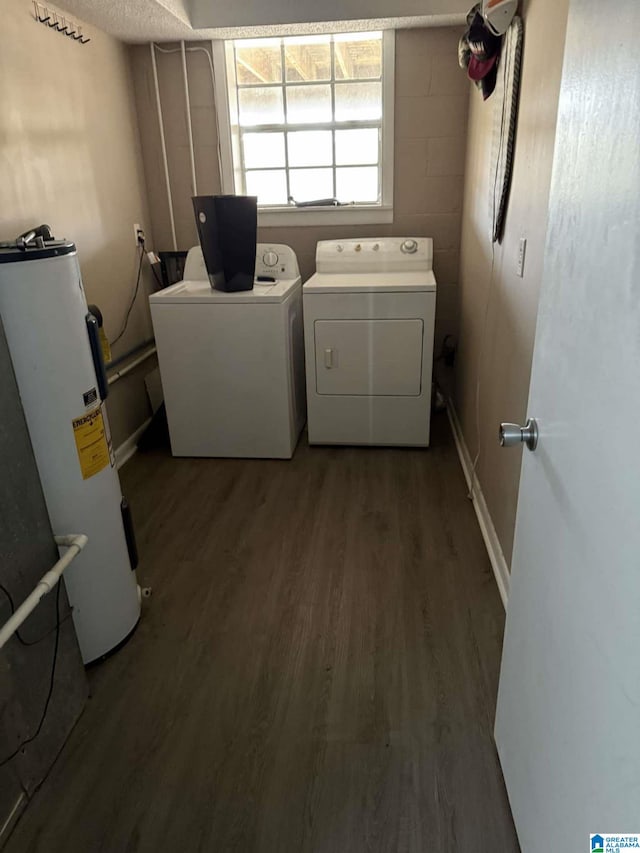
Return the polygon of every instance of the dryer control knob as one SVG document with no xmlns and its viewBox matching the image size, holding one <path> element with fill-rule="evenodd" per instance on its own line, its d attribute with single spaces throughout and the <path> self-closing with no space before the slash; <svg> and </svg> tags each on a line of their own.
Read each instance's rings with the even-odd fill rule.
<svg viewBox="0 0 640 853">
<path fill-rule="evenodd" d="M 275 266 L 278 262 L 279 258 L 277 254 L 273 251 L 269 251 L 264 254 L 262 259 L 264 264 L 269 267 Z"/>
<path fill-rule="evenodd" d="M 401 252 L 408 254 L 412 254 L 416 252 L 418 248 L 417 240 L 405 240 L 401 245 Z"/>
</svg>

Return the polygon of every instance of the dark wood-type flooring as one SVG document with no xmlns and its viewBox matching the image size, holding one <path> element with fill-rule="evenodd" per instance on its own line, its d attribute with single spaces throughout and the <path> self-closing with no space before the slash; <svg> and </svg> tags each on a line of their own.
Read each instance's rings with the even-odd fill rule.
<svg viewBox="0 0 640 853">
<path fill-rule="evenodd" d="M 124 490 L 133 506 L 141 555 L 139 582 L 154 587 L 136 634 L 116 655 L 89 671 L 92 698 L 48 778 L 19 823 L 7 847 L 10 852 L 77 853 L 152 851 L 267 853 L 511 853 L 518 848 L 492 735 L 504 614 L 444 415 L 436 416 L 431 450 L 310 448 L 303 439 L 293 461 L 175 460 L 166 453 L 139 454 L 121 471 Z"/>
</svg>

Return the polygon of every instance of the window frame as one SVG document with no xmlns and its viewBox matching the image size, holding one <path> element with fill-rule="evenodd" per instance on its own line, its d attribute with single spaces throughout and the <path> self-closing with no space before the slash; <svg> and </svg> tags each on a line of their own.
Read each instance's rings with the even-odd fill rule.
<svg viewBox="0 0 640 853">
<path fill-rule="evenodd" d="M 382 30 L 382 104 L 380 177 L 381 201 L 374 203 L 362 203 L 337 207 L 314 207 L 296 208 L 289 205 L 278 207 L 258 208 L 258 225 L 263 226 L 289 226 L 350 224 L 351 225 L 393 223 L 394 116 L 395 72 L 395 32 L 391 30 Z M 223 40 L 212 40 L 212 48 L 215 73 L 216 103 L 219 137 L 222 191 L 226 194 L 235 194 L 243 185 L 242 171 L 234 163 L 241 163 L 239 133 L 233 129 L 238 127 L 238 106 L 235 101 L 236 87 L 231 92 L 228 83 L 230 74 L 236 74 L 233 65 L 233 49 L 227 50 L 227 42 Z M 306 124 L 304 130 L 324 129 L 327 125 Z M 340 129 L 351 129 L 354 125 L 348 123 L 337 123 Z M 294 34 L 288 32 L 277 37 L 286 37 Z M 357 126 L 366 126 L 365 121 Z M 234 149 L 238 155 L 234 159 Z"/>
</svg>

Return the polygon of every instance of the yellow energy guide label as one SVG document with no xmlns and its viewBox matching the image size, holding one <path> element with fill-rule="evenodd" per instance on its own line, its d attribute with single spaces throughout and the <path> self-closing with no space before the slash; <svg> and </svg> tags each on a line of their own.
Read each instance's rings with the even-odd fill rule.
<svg viewBox="0 0 640 853">
<path fill-rule="evenodd" d="M 102 407 L 98 407 L 92 411 L 72 421 L 75 441 L 83 479 L 88 479 L 101 471 L 111 463 L 110 441 L 102 411 Z"/>
</svg>

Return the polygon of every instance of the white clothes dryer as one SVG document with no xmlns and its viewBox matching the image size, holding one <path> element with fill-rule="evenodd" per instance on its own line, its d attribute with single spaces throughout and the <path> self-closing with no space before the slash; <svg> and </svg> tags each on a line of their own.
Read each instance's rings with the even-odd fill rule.
<svg viewBox="0 0 640 853">
<path fill-rule="evenodd" d="M 430 411 L 436 299 L 436 281 L 432 269 L 433 247 L 431 238 L 368 238 L 363 240 L 323 241 L 317 244 L 316 272 L 303 286 L 309 443 L 314 444 L 428 446 L 430 433 Z"/>
</svg>

